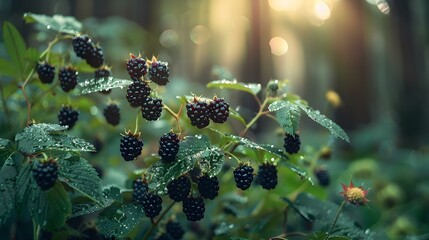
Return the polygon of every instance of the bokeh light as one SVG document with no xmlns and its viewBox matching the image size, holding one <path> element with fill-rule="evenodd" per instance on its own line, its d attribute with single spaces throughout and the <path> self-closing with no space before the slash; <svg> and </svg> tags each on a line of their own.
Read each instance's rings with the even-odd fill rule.
<svg viewBox="0 0 429 240">
<path fill-rule="evenodd" d="M 380 0 L 376 3 L 378 8 L 383 14 L 387 14 L 386 15 L 390 13 L 390 9 L 389 5 L 386 1 L 382 0 Z"/>
<path fill-rule="evenodd" d="M 303 1 L 301 0 L 268 0 L 269 4 L 272 9 L 277 11 L 290 10 L 296 10 L 302 5 Z"/>
<path fill-rule="evenodd" d="M 277 56 L 281 56 L 287 53 L 289 47 L 287 42 L 286 41 L 286 40 L 281 37 L 274 37 L 270 40 L 269 44 L 271 49 L 271 53 Z"/>
<path fill-rule="evenodd" d="M 165 47 L 168 48 L 175 46 L 178 42 L 179 41 L 179 37 L 178 33 L 174 30 L 170 29 L 166 29 L 168 30 L 163 31 L 160 36 L 159 39 L 160 44 Z"/>
<path fill-rule="evenodd" d="M 314 10 L 315 16 L 321 20 L 327 20 L 331 15 L 331 10 L 329 6 L 326 2 L 322 1 L 316 1 L 314 5 Z"/>
<path fill-rule="evenodd" d="M 210 39 L 211 35 L 211 31 L 206 27 L 202 25 L 196 25 L 191 31 L 189 36 L 192 41 L 193 42 L 198 45 L 201 45 L 205 43 Z"/>
</svg>

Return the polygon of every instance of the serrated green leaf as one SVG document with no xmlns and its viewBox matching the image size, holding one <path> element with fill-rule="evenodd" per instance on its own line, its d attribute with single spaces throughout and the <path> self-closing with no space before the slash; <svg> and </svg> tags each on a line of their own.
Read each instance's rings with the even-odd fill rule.
<svg viewBox="0 0 429 240">
<path fill-rule="evenodd" d="M 312 237 L 311 235 L 309 239 L 314 240 L 326 240 L 324 239 L 333 240 L 351 240 L 350 238 L 343 236 L 329 236 L 327 239 L 327 233 L 325 232 L 315 232 Z"/>
<path fill-rule="evenodd" d="M 80 82 L 78 87 L 79 91 L 79 95 L 87 94 L 95 92 L 98 92 L 111 89 L 114 88 L 123 88 L 131 84 L 132 82 L 133 81 L 123 79 L 119 79 L 112 77 L 104 77 L 106 78 L 92 79 L 91 79 Z"/>
<path fill-rule="evenodd" d="M 15 207 L 16 185 L 16 178 L 18 174 L 13 159 L 10 157 L 8 157 L 0 171 L 0 201 L 2 205 L 0 209 L 0 226 L 5 223 L 9 216 L 13 211 Z"/>
<path fill-rule="evenodd" d="M 98 217 L 97 225 L 100 231 L 100 233 L 108 237 L 114 236 L 116 237 L 120 237 L 124 236 L 130 232 L 132 228 L 133 228 L 138 224 L 140 219 L 149 219 L 145 217 L 143 209 L 141 205 L 135 205 L 131 203 L 127 204 L 119 204 L 119 203 L 111 206 L 104 210 Z"/>
<path fill-rule="evenodd" d="M 201 157 L 198 161 L 199 166 L 202 172 L 205 173 L 211 177 L 215 176 L 221 171 L 223 163 L 224 163 L 224 154 L 222 150 L 216 147 L 211 147 L 201 155 Z"/>
<path fill-rule="evenodd" d="M 208 88 L 232 89 L 235 90 L 244 91 L 249 93 L 253 95 L 255 95 L 259 93 L 261 89 L 261 84 L 257 83 L 244 83 L 233 80 L 232 81 L 223 79 L 224 80 L 218 80 L 209 82 L 207 85 Z"/>
<path fill-rule="evenodd" d="M 3 164 L 10 156 L 14 151 L 12 144 L 8 139 L 4 139 L 0 138 L 0 165 L 4 165 Z"/>
<path fill-rule="evenodd" d="M 164 163 L 163 161 L 159 161 L 152 165 L 152 166 L 148 171 L 147 175 L 150 180 L 149 187 L 150 189 L 155 191 L 161 195 L 166 193 L 166 185 L 172 180 L 187 172 L 193 168 L 196 162 L 204 155 L 210 152 L 210 144 L 207 136 L 199 135 L 194 136 L 188 136 L 184 138 L 185 139 L 178 144 L 180 145 L 176 160 L 171 163 Z"/>
<path fill-rule="evenodd" d="M 59 32 L 64 33 L 75 35 L 79 33 L 80 32 L 82 28 L 82 24 L 73 17 L 70 16 L 54 15 L 52 17 L 44 15 L 31 13 L 25 13 L 23 17 L 26 23 L 36 23 L 36 22 L 45 26 L 47 30 L 51 30 Z"/>
<path fill-rule="evenodd" d="M 322 114 L 317 110 L 315 110 L 298 102 L 298 106 L 314 121 L 318 123 L 329 130 L 335 137 L 338 137 L 348 142 L 350 142 L 348 135 L 347 135 L 343 129 L 334 122 Z"/>
<path fill-rule="evenodd" d="M 18 145 L 18 149 L 22 152 L 33 154 L 42 151 L 50 150 L 67 151 L 96 151 L 93 145 L 77 137 L 71 136 L 64 133 L 65 127 L 55 124 L 49 124 L 41 123 L 39 124 L 34 124 L 25 128 L 22 132 L 18 133 L 15 137 L 15 140 Z"/>
<path fill-rule="evenodd" d="M 21 206 L 23 206 L 28 200 L 28 196 L 30 192 L 30 188 L 31 184 L 33 181 L 31 173 L 33 163 L 25 162 L 22 166 L 20 170 L 16 181 L 17 191 L 17 203 Z M 33 187 L 37 188 L 37 184 L 32 186 Z"/>
<path fill-rule="evenodd" d="M 291 134 L 295 134 L 298 129 L 299 122 L 300 118 L 300 114 L 301 112 L 298 106 L 288 101 L 276 101 L 269 105 L 268 109 L 272 112 L 276 112 L 276 118 L 279 123 L 287 133 Z"/>
<path fill-rule="evenodd" d="M 26 50 L 26 45 L 21 35 L 17 29 L 9 22 L 4 22 L 3 27 L 3 39 L 6 50 L 13 64 L 15 64 L 20 72 L 22 74 L 24 69 L 23 64 L 24 57 Z"/>
<path fill-rule="evenodd" d="M 14 78 L 18 78 L 20 75 L 20 70 L 19 70 L 17 65 L 16 65 L 12 62 L 4 59 L 0 59 L 0 76 L 5 76 Z"/>
</svg>

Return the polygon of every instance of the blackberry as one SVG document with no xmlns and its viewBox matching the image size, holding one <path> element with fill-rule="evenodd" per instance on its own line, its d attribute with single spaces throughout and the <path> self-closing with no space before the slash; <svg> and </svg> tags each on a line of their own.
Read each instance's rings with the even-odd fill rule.
<svg viewBox="0 0 429 240">
<path fill-rule="evenodd" d="M 49 63 L 43 62 L 44 63 L 39 63 L 37 66 L 37 71 L 39 78 L 40 79 L 42 83 L 48 84 L 53 82 L 55 75 L 55 67 Z"/>
<path fill-rule="evenodd" d="M 276 186 L 278 182 L 277 175 L 277 171 L 276 166 L 272 165 L 267 163 L 267 164 L 262 165 L 259 167 L 258 174 L 258 179 L 260 184 L 263 188 L 268 190 L 270 189 L 274 189 Z"/>
<path fill-rule="evenodd" d="M 78 57 L 85 59 L 86 59 L 88 54 L 89 54 L 93 47 L 94 47 L 91 39 L 86 35 L 82 35 L 73 38 L 72 43 L 74 51 Z"/>
<path fill-rule="evenodd" d="M 87 63 L 92 67 L 97 68 L 101 66 L 104 62 L 104 55 L 101 46 L 95 46 L 91 48 L 89 52 L 87 52 L 86 59 L 85 57 Z"/>
<path fill-rule="evenodd" d="M 142 106 L 144 101 L 146 101 L 147 98 L 150 94 L 151 89 L 150 88 L 147 83 L 138 80 L 134 80 L 132 84 L 128 86 L 126 97 L 128 101 L 132 107 L 138 107 Z"/>
<path fill-rule="evenodd" d="M 291 134 L 286 133 L 284 139 L 284 147 L 287 153 L 292 154 L 297 153 L 300 149 L 300 138 L 298 134 L 291 135 Z"/>
<path fill-rule="evenodd" d="M 105 107 L 103 113 L 108 123 L 114 126 L 118 125 L 120 121 L 120 111 L 119 106 L 113 103 Z"/>
<path fill-rule="evenodd" d="M 204 218 L 205 206 L 202 198 L 201 197 L 195 198 L 190 197 L 185 199 L 184 199 L 182 203 L 183 212 L 184 212 L 188 221 L 198 221 Z"/>
<path fill-rule="evenodd" d="M 60 69 L 59 76 L 60 85 L 61 87 L 64 92 L 68 92 L 72 90 L 76 87 L 78 79 L 78 73 L 75 68 L 74 68 L 70 66 L 68 67 L 64 67 Z"/>
<path fill-rule="evenodd" d="M 142 117 L 149 121 L 154 121 L 158 119 L 161 115 L 162 109 L 162 99 L 156 98 L 148 97 L 143 103 L 141 107 Z"/>
<path fill-rule="evenodd" d="M 162 198 L 159 196 L 154 194 L 148 193 L 146 194 L 145 194 L 142 200 L 142 204 L 145 215 L 150 218 L 154 218 L 155 217 L 161 212 L 162 208 Z"/>
<path fill-rule="evenodd" d="M 71 129 L 72 129 L 78 119 L 79 115 L 78 111 L 74 110 L 72 107 L 68 106 L 63 106 L 60 111 L 58 115 L 59 123 L 59 125 L 64 126 L 68 126 L 69 131 Z"/>
<path fill-rule="evenodd" d="M 39 162 L 36 166 L 36 167 L 32 169 L 32 174 L 37 184 L 41 189 L 43 191 L 47 190 L 54 186 L 56 179 L 57 181 L 58 175 L 58 166 L 56 161 L 52 159 L 43 162 Z"/>
<path fill-rule="evenodd" d="M 160 146 L 158 152 L 159 155 L 163 161 L 170 162 L 174 161 L 179 150 L 179 143 L 180 141 L 178 137 L 175 133 L 171 132 L 170 133 L 166 133 L 160 138 L 159 143 Z"/>
<path fill-rule="evenodd" d="M 127 135 L 122 137 L 120 141 L 120 149 L 121 155 L 125 161 L 131 161 L 138 157 L 141 153 L 144 144 L 143 143 L 139 138 L 138 140 L 138 135 L 136 136 L 128 132 Z"/>
<path fill-rule="evenodd" d="M 148 186 L 146 182 L 143 179 L 139 178 L 133 181 L 133 192 L 132 194 L 134 202 L 143 203 L 144 196 L 146 195 L 148 190 Z"/>
<path fill-rule="evenodd" d="M 154 82 L 159 85 L 166 85 L 169 81 L 169 72 L 168 63 L 159 61 L 153 61 L 151 64 L 151 66 L 149 72 L 149 78 Z"/>
<path fill-rule="evenodd" d="M 104 67 L 101 68 L 96 70 L 94 73 L 94 77 L 95 79 L 99 79 L 109 77 L 111 76 L 111 72 L 109 68 L 104 66 Z M 100 93 L 107 94 L 111 93 L 112 89 L 106 89 L 108 90 L 104 90 L 100 91 Z"/>
<path fill-rule="evenodd" d="M 132 79 L 139 79 L 144 76 L 147 72 L 147 69 L 146 62 L 140 55 L 137 57 L 132 54 L 130 54 L 130 59 L 128 59 L 126 65 L 128 74 L 129 74 Z"/>
<path fill-rule="evenodd" d="M 213 200 L 218 194 L 219 188 L 219 183 L 217 177 L 215 176 L 213 177 L 203 176 L 198 179 L 198 188 L 200 195 L 204 198 Z"/>
<path fill-rule="evenodd" d="M 315 170 L 315 175 L 317 178 L 320 185 L 324 187 L 329 186 L 330 182 L 330 178 L 329 173 L 326 169 L 322 168 Z"/>
<path fill-rule="evenodd" d="M 99 139 L 101 138 L 95 137 L 91 142 L 92 146 L 93 145 L 95 149 L 95 151 L 90 153 L 95 154 L 96 154 L 101 151 L 101 150 L 103 147 L 103 142 Z"/>
<path fill-rule="evenodd" d="M 173 240 L 177 239 L 175 238 L 168 233 L 164 233 L 162 234 L 155 239 L 157 240 Z"/>
<path fill-rule="evenodd" d="M 182 239 L 182 238 L 184 234 L 185 233 L 183 228 L 182 227 L 179 222 L 171 220 L 169 221 L 168 221 L 165 228 L 166 228 L 166 232 L 172 236 L 173 238 L 177 240 Z"/>
<path fill-rule="evenodd" d="M 212 121 L 216 123 L 225 123 L 229 115 L 229 104 L 224 101 L 224 99 L 215 97 L 210 103 L 209 107 L 209 111 L 210 115 L 209 116 Z"/>
<path fill-rule="evenodd" d="M 191 183 L 187 177 L 183 176 L 182 176 L 177 179 L 175 179 L 168 183 L 167 187 L 169 198 L 176 202 L 184 201 L 183 200 L 189 195 L 191 187 Z"/>
<path fill-rule="evenodd" d="M 254 170 L 253 167 L 246 165 L 241 165 L 233 171 L 234 177 L 236 184 L 237 187 L 243 190 L 245 190 L 249 188 L 250 187 L 253 180 L 253 174 Z"/>
<path fill-rule="evenodd" d="M 209 114 L 208 112 L 209 108 L 208 104 L 202 101 L 198 101 L 198 100 L 194 98 L 194 101 L 190 103 L 187 103 L 186 107 L 187 111 L 187 115 L 191 121 L 191 125 L 196 127 L 200 129 L 205 127 L 209 125 Z"/>
</svg>

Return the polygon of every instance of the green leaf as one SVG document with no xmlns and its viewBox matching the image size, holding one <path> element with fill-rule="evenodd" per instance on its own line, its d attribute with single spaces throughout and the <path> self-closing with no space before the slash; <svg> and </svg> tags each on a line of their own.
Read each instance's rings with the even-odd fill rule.
<svg viewBox="0 0 429 240">
<path fill-rule="evenodd" d="M 211 177 L 215 176 L 221 171 L 223 163 L 224 163 L 224 152 L 220 149 L 216 147 L 212 147 L 205 151 L 204 151 L 198 161 L 199 166 L 202 172 L 205 173 Z"/>
<path fill-rule="evenodd" d="M 327 233 L 325 232 L 315 232 L 312 237 L 311 235 L 309 239 L 314 240 L 325 240 L 327 236 Z M 331 240 L 351 240 L 350 238 L 343 236 L 330 236 L 326 239 Z"/>
<path fill-rule="evenodd" d="M 253 95 L 256 95 L 261 89 L 261 84 L 257 83 L 244 83 L 233 80 L 231 81 L 223 79 L 224 80 L 218 80 L 209 82 L 207 85 L 208 89 L 209 88 L 232 89 L 247 92 Z"/>
<path fill-rule="evenodd" d="M 55 124 L 49 124 L 41 123 L 39 124 L 34 124 L 25 128 L 22 132 L 18 133 L 15 137 L 15 140 L 18 145 L 18 149 L 22 152 L 32 154 L 42 151 L 50 150 L 67 151 L 96 151 L 93 145 L 77 137 L 71 136 L 64 133 L 66 127 Z"/>
<path fill-rule="evenodd" d="M 26 51 L 24 56 L 25 60 L 26 60 L 31 63 L 35 63 L 34 64 L 33 67 L 38 62 L 40 54 L 37 50 L 38 49 L 32 48 L 28 48 Z"/>
<path fill-rule="evenodd" d="M 21 73 L 22 73 L 24 68 L 23 65 L 24 56 L 26 51 L 26 45 L 21 35 L 15 27 L 9 22 L 4 22 L 3 27 L 3 38 L 6 49 L 8 54 L 11 59 L 13 64 L 15 64 L 20 72 Z"/>
<path fill-rule="evenodd" d="M 33 163 L 25 162 L 22 166 L 20 170 L 16 181 L 17 191 L 17 203 L 20 205 L 24 205 L 28 200 L 28 196 L 30 192 L 30 187 L 33 182 L 33 178 L 31 174 L 32 166 Z M 37 185 L 33 185 L 34 189 L 39 187 Z"/>
<path fill-rule="evenodd" d="M 193 136 L 188 136 L 184 138 L 184 140 L 179 143 L 179 151 L 177 155 L 177 159 L 171 163 L 165 163 L 161 160 L 152 165 L 152 166 L 148 171 L 147 175 L 150 180 L 149 184 L 149 188 L 153 190 L 162 195 L 166 193 L 166 185 L 172 180 L 187 172 L 193 168 L 196 162 L 204 156 L 208 158 L 211 152 L 210 145 L 209 141 L 207 136 L 199 135 Z M 216 156 L 216 153 L 213 155 Z"/>
<path fill-rule="evenodd" d="M 19 70 L 17 65 L 16 65 L 12 62 L 4 59 L 0 59 L 0 76 L 5 76 L 14 78 L 18 78 L 20 75 L 20 70 Z"/>
<path fill-rule="evenodd" d="M 314 121 L 318 123 L 329 130 L 335 137 L 338 137 L 348 142 L 350 142 L 348 135 L 347 135 L 343 129 L 334 122 L 322 114 L 317 110 L 315 110 L 299 102 L 297 102 L 298 106 Z"/>
<path fill-rule="evenodd" d="M 246 125 L 247 124 L 245 120 L 238 112 L 233 109 L 230 108 L 229 110 L 230 114 L 230 116 L 236 119 L 242 123 L 244 125 Z"/>
<path fill-rule="evenodd" d="M 97 225 L 99 229 L 102 234 L 108 237 L 114 236 L 119 237 L 123 236 L 127 234 L 140 222 L 139 219 L 149 219 L 145 217 L 143 209 L 141 205 L 135 205 L 131 203 L 127 204 L 123 204 L 117 203 L 109 207 L 99 214 L 98 218 Z"/>
<path fill-rule="evenodd" d="M 44 15 L 38 14 L 29 13 L 25 13 L 23 17 L 26 23 L 36 23 L 36 22 L 45 26 L 47 30 L 51 30 L 59 32 L 64 33 L 75 35 L 79 33 L 80 32 L 82 28 L 82 24 L 73 17 L 70 16 L 54 15 L 52 17 Z"/>
<path fill-rule="evenodd" d="M 9 216 L 14 210 L 15 206 L 16 186 L 16 178 L 18 174 L 12 157 L 8 157 L 0 171 L 0 201 L 2 205 L 0 209 L 0 226 L 5 223 Z"/>
<path fill-rule="evenodd" d="M 95 92 L 98 92 L 111 89 L 114 88 L 121 88 L 121 89 L 131 84 L 132 82 L 133 81 L 123 79 L 119 79 L 112 77 L 104 77 L 106 78 L 94 79 L 86 80 L 82 82 L 79 83 L 79 95 L 87 94 Z"/>
<path fill-rule="evenodd" d="M 287 133 L 291 134 L 295 134 L 297 132 L 300 118 L 300 114 L 301 112 L 298 106 L 288 101 L 276 101 L 269 105 L 268 109 L 272 112 L 276 111 L 276 118 L 279 123 L 284 129 Z"/>
<path fill-rule="evenodd" d="M 12 143 L 7 139 L 0 138 L 0 165 L 2 165 L 10 156 L 14 151 Z"/>
</svg>

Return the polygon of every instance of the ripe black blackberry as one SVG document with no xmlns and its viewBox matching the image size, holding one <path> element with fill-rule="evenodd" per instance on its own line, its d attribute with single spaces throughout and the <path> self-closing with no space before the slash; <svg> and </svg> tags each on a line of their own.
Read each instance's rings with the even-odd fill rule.
<svg viewBox="0 0 429 240">
<path fill-rule="evenodd" d="M 297 134 L 292 135 L 287 133 L 286 132 L 284 139 L 284 147 L 287 153 L 292 154 L 297 153 L 300 149 L 300 144 L 301 144 L 299 135 Z"/>
<path fill-rule="evenodd" d="M 226 102 L 221 98 L 214 97 L 213 101 L 210 102 L 209 107 L 209 111 L 210 115 L 209 116 L 212 121 L 216 123 L 225 123 L 229 115 L 229 104 Z"/>
<path fill-rule="evenodd" d="M 197 198 L 189 197 L 185 199 L 184 199 L 182 203 L 183 212 L 184 212 L 188 221 L 198 221 L 204 218 L 205 206 L 202 198 L 200 197 Z"/>
<path fill-rule="evenodd" d="M 161 212 L 162 208 L 162 198 L 159 196 L 155 194 L 148 193 L 146 194 L 145 194 L 142 200 L 142 205 L 146 216 L 150 218 L 154 218 L 155 217 Z"/>
<path fill-rule="evenodd" d="M 42 83 L 48 84 L 53 82 L 55 75 L 55 67 L 52 65 L 46 62 L 42 62 L 44 63 L 39 63 L 37 66 L 37 71 L 39 78 L 40 79 Z"/>
<path fill-rule="evenodd" d="M 93 46 L 87 54 L 85 59 L 87 63 L 91 66 L 95 68 L 97 68 L 103 65 L 104 61 L 104 54 L 102 49 L 101 46 Z"/>
<path fill-rule="evenodd" d="M 133 181 L 133 192 L 132 194 L 134 202 L 143 203 L 144 196 L 147 194 L 148 188 L 147 182 L 140 178 L 139 178 Z"/>
<path fill-rule="evenodd" d="M 184 201 L 183 200 L 189 195 L 191 187 L 191 183 L 187 177 L 183 176 L 182 176 L 177 179 L 175 179 L 168 183 L 167 187 L 169 198 L 176 202 Z"/>
<path fill-rule="evenodd" d="M 265 189 L 269 190 L 270 189 L 274 189 L 276 186 L 278 182 L 277 175 L 277 171 L 276 166 L 267 163 L 260 166 L 259 165 L 258 176 L 258 181 L 261 186 Z"/>
<path fill-rule="evenodd" d="M 179 150 L 179 143 L 180 141 L 177 135 L 178 134 L 176 134 L 172 132 L 168 132 L 170 133 L 166 133 L 160 138 L 159 143 L 159 148 L 158 153 L 162 160 L 167 162 L 171 162 L 174 161 Z"/>
<path fill-rule="evenodd" d="M 64 92 L 68 92 L 72 90 L 76 87 L 78 80 L 78 73 L 74 67 L 70 66 L 68 67 L 64 67 L 60 69 L 59 73 L 59 77 L 60 85 L 62 89 Z"/>
<path fill-rule="evenodd" d="M 243 190 L 245 190 L 249 188 L 250 187 L 254 177 L 253 174 L 254 170 L 252 166 L 246 165 L 241 165 L 233 171 L 234 177 L 236 184 L 237 187 Z"/>
<path fill-rule="evenodd" d="M 209 125 L 209 114 L 208 109 L 209 111 L 209 106 L 206 102 L 202 101 L 198 101 L 195 97 L 193 101 L 194 102 L 187 103 L 186 107 L 187 111 L 187 115 L 191 121 L 191 125 L 196 127 L 200 129 L 205 127 Z"/>
<path fill-rule="evenodd" d="M 140 134 L 134 135 L 129 131 L 126 136 L 123 136 L 120 141 L 120 149 L 121 155 L 125 161 L 131 161 L 138 157 L 141 153 L 144 144 L 143 143 L 139 138 Z"/>
<path fill-rule="evenodd" d="M 79 115 L 78 111 L 73 109 L 71 106 L 63 106 L 60 111 L 58 115 L 59 125 L 64 126 L 68 126 L 68 130 L 72 129 L 78 119 Z"/>
<path fill-rule="evenodd" d="M 43 191 L 47 190 L 54 186 L 56 179 L 57 181 L 58 175 L 58 166 L 56 161 L 52 159 L 48 159 L 47 161 L 43 161 L 38 163 L 37 164 L 32 170 L 32 174 L 37 184 L 41 189 Z"/>
<path fill-rule="evenodd" d="M 120 121 L 120 110 L 117 104 L 111 103 L 111 104 L 105 107 L 103 113 L 108 123 L 114 126 L 118 125 Z"/>
<path fill-rule="evenodd" d="M 198 179 L 198 188 L 200 195 L 204 198 L 213 200 L 218 194 L 219 188 L 219 184 L 218 180 L 216 176 L 212 177 L 209 177 L 204 175 Z"/>
<path fill-rule="evenodd" d="M 329 173 L 326 169 L 322 168 L 320 168 L 315 170 L 315 175 L 317 178 L 320 185 L 324 187 L 329 186 L 330 182 L 330 178 Z"/>
<path fill-rule="evenodd" d="M 132 84 L 128 86 L 126 97 L 128 102 L 129 102 L 132 107 L 139 107 L 143 105 L 143 101 L 144 103 L 149 96 L 151 91 L 151 90 L 147 83 L 139 80 L 134 80 Z"/>
<path fill-rule="evenodd" d="M 166 85 L 169 81 L 169 72 L 168 63 L 154 60 L 151 64 L 149 72 L 149 78 L 154 82 L 159 85 Z"/>
<path fill-rule="evenodd" d="M 81 36 L 74 37 L 72 41 L 72 43 L 74 51 L 78 57 L 85 59 L 87 58 L 87 56 L 94 46 L 92 40 L 86 35 L 79 35 Z"/>
<path fill-rule="evenodd" d="M 162 99 L 158 98 L 156 98 L 148 97 L 147 99 L 143 101 L 143 103 L 141 107 L 142 117 L 149 121 L 154 121 L 158 119 L 161 115 L 163 105 L 162 103 Z"/>
<path fill-rule="evenodd" d="M 128 59 L 126 63 L 127 71 L 131 78 L 136 80 L 141 78 L 142 77 L 147 73 L 147 69 L 146 62 L 140 55 L 138 57 L 134 56 L 136 55 L 130 54 L 130 58 Z"/>
<path fill-rule="evenodd" d="M 100 79 L 108 77 L 112 76 L 111 75 L 110 67 L 109 69 L 107 66 L 104 66 L 98 69 L 94 72 L 94 78 L 96 79 Z M 111 93 L 112 89 L 107 89 L 109 90 L 104 90 L 100 91 L 100 93 L 104 94 L 108 94 Z"/>
<path fill-rule="evenodd" d="M 165 228 L 167 233 L 171 235 L 173 238 L 177 240 L 182 239 L 182 238 L 184 234 L 185 233 L 183 228 L 182 227 L 179 222 L 171 220 L 170 219 L 167 223 Z"/>
</svg>

